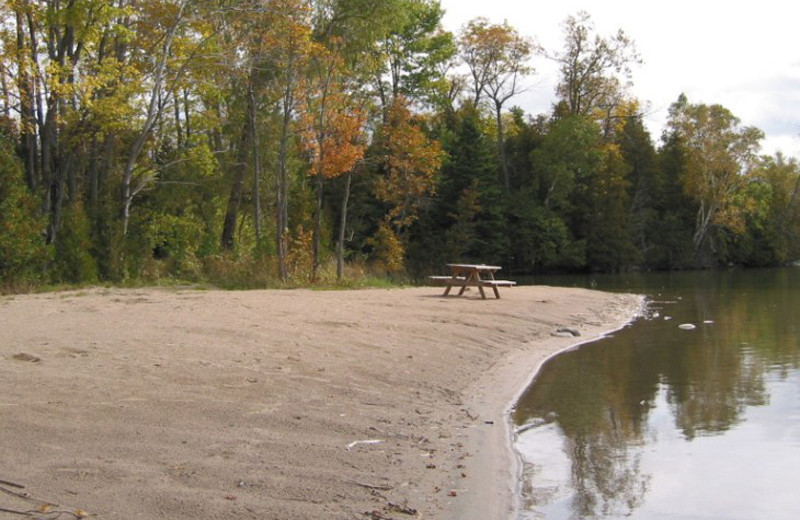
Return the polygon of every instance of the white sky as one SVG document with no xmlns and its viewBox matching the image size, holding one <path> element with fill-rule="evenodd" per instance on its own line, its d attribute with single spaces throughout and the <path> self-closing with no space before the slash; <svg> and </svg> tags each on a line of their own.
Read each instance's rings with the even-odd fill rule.
<svg viewBox="0 0 800 520">
<path fill-rule="evenodd" d="M 695 0 L 673 0 L 669 2 L 650 2 L 645 0 L 462 0 L 440 0 L 445 11 L 444 27 L 456 33 L 470 19 L 483 15 L 494 23 L 507 22 L 523 35 L 532 37 L 549 50 L 560 50 L 563 46 L 562 22 L 570 15 L 584 9 L 590 14 L 597 31 L 605 37 L 622 28 L 634 41 L 645 64 L 634 69 L 632 94 L 650 107 L 646 122 L 654 140 L 659 143 L 668 108 L 683 91 L 691 103 L 722 104 L 748 126 L 756 126 L 766 133 L 762 151 L 771 154 L 780 149 L 786 156 L 800 157 L 800 4 L 792 0 L 729 1 Z M 528 79 L 529 91 L 509 103 L 521 106 L 529 114 L 549 113 L 554 97 L 554 89 L 557 78 L 553 64 L 537 56 L 531 63 L 538 72 Z"/>
</svg>

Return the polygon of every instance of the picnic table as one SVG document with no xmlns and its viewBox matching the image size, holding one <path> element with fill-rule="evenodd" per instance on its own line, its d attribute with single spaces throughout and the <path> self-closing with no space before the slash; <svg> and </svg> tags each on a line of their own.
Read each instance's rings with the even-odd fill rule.
<svg viewBox="0 0 800 520">
<path fill-rule="evenodd" d="M 429 278 L 434 282 L 446 285 L 444 296 L 448 296 L 453 287 L 461 287 L 457 296 L 462 296 L 468 287 L 477 287 L 483 300 L 486 299 L 484 287 L 491 287 L 496 298 L 500 299 L 499 286 L 510 287 L 516 285 L 516 282 L 508 280 L 495 280 L 494 273 L 502 269 L 500 266 L 496 266 L 481 264 L 447 264 L 451 271 L 450 276 L 430 276 Z"/>
</svg>

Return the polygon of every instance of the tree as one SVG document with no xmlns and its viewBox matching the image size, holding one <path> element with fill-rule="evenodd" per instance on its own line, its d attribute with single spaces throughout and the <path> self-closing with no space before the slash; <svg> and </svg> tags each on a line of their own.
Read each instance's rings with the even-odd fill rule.
<svg viewBox="0 0 800 520">
<path fill-rule="evenodd" d="M 439 143 L 428 138 L 419 126 L 413 123 L 411 115 L 404 97 L 399 97 L 388 112 L 387 121 L 380 127 L 376 140 L 379 149 L 376 155 L 383 174 L 375 183 L 375 194 L 379 200 L 388 205 L 388 209 L 381 232 L 385 235 L 390 232 L 399 240 L 405 231 L 418 217 L 418 212 L 426 197 L 435 192 L 435 175 L 442 163 L 443 155 Z"/>
<path fill-rule="evenodd" d="M 681 178 L 684 190 L 698 205 L 693 240 L 695 259 L 699 261 L 706 245 L 714 253 L 713 232 L 715 226 L 741 231 L 743 223 L 741 209 L 736 203 L 735 196 L 747 180 L 745 176 L 754 163 L 763 133 L 755 127 L 740 127 L 740 121 L 729 110 L 719 105 L 690 104 L 685 95 L 681 95 L 677 101 L 670 107 L 668 129 L 685 149 L 686 162 Z"/>
<path fill-rule="evenodd" d="M 311 157 L 311 167 L 310 172 L 316 179 L 316 196 L 313 254 L 313 270 L 312 279 L 316 279 L 321 260 L 321 230 L 324 181 L 352 171 L 359 160 L 363 157 L 365 146 L 360 138 L 363 131 L 364 117 L 346 88 L 343 68 L 344 64 L 340 57 L 333 41 L 333 48 L 321 48 L 317 50 L 312 81 L 306 97 L 306 105 L 301 120 L 303 142 Z M 340 279 L 342 275 L 343 243 L 337 246 L 337 274 Z M 346 200 L 342 212 L 346 218 Z"/>
<path fill-rule="evenodd" d="M 4 135 L 0 131 L 0 284 L 7 284 L 12 282 L 31 281 L 41 277 L 49 252 L 44 243 L 43 234 L 46 222 L 38 213 L 36 199 L 28 190 L 23 178 L 22 169 L 13 152 L 13 148 Z"/>
<path fill-rule="evenodd" d="M 504 144 L 504 128 L 502 114 L 503 107 L 508 100 L 521 92 L 519 81 L 521 77 L 533 71 L 527 64 L 534 47 L 530 40 L 521 36 L 508 24 L 498 25 L 491 24 L 484 18 L 478 18 L 469 22 L 462 31 L 459 43 L 462 58 L 469 68 L 472 79 L 473 105 L 477 107 L 483 93 L 492 101 L 498 133 L 498 146 L 503 182 L 506 194 L 510 193 L 509 173 Z"/>
<path fill-rule="evenodd" d="M 266 58 L 274 75 L 270 87 L 274 94 L 279 115 L 279 129 L 275 187 L 276 191 L 276 238 L 279 273 L 282 280 L 286 280 L 289 274 L 287 265 L 289 220 L 289 167 L 290 143 L 294 134 L 295 114 L 301 84 L 307 73 L 313 47 L 312 37 L 313 33 L 311 5 L 305 0 L 271 0 L 269 12 L 270 21 L 261 37 L 263 47 L 266 51 Z"/>
<path fill-rule="evenodd" d="M 556 251 L 555 258 L 550 265 L 574 268 L 586 266 L 586 239 L 592 224 L 592 183 L 603 167 L 604 154 L 602 147 L 602 137 L 597 123 L 587 116 L 569 115 L 552 123 L 539 148 L 531 151 L 531 162 L 536 181 L 531 187 L 531 197 L 544 208 L 535 214 L 536 228 L 544 232 L 541 240 L 550 244 L 546 249 L 550 251 Z M 547 227 L 553 227 L 553 231 L 564 229 L 569 233 L 553 233 Z M 558 220 L 562 221 L 561 225 L 553 225 Z"/>
<path fill-rule="evenodd" d="M 774 156 L 761 157 L 753 171 L 752 179 L 748 182 L 747 191 L 752 194 L 753 203 L 746 216 L 748 231 L 752 245 L 749 263 L 757 265 L 784 265 L 800 256 L 800 167 L 796 159 L 786 157 L 779 152 Z"/>
<path fill-rule="evenodd" d="M 686 269 L 692 267 L 694 254 L 692 240 L 697 204 L 683 189 L 681 178 L 685 169 L 686 161 L 686 151 L 677 137 L 667 135 L 665 141 L 656 156 L 656 167 L 651 178 L 651 196 L 647 206 L 652 209 L 653 217 L 650 225 L 644 229 L 645 239 L 644 260 L 647 267 L 658 269 Z"/>
<path fill-rule="evenodd" d="M 618 103 L 622 92 L 631 75 L 631 65 L 642 62 L 632 40 L 621 30 L 611 37 L 603 37 L 594 33 L 594 26 L 588 13 L 581 11 L 575 16 L 569 16 L 564 23 L 565 46 L 562 51 L 548 56 L 559 64 L 561 79 L 555 91 L 571 115 L 590 115 L 595 108 L 604 105 L 614 105 Z"/>
<path fill-rule="evenodd" d="M 628 194 L 629 182 L 627 178 L 630 168 L 616 143 L 604 143 L 599 147 L 602 154 L 600 167 L 587 178 L 587 194 L 588 208 L 586 226 L 586 243 L 587 263 L 592 269 L 604 271 L 618 271 L 638 263 L 639 256 L 631 237 L 629 222 L 630 208 L 630 199 Z"/>
<path fill-rule="evenodd" d="M 441 22 L 444 12 L 438 0 L 400 0 L 396 22 L 385 37 L 378 41 L 378 53 L 383 64 L 378 71 L 376 86 L 384 113 L 391 107 L 395 99 L 402 95 L 407 99 L 435 103 L 444 83 L 447 65 L 456 54 L 456 46 L 452 34 L 441 29 Z"/>
<path fill-rule="evenodd" d="M 442 167 L 437 195 L 440 212 L 445 213 L 440 225 L 445 236 L 439 238 L 439 243 L 446 245 L 446 251 L 454 257 L 449 260 L 498 262 L 502 261 L 508 248 L 504 214 L 506 207 L 502 191 L 502 184 L 496 174 L 496 157 L 493 144 L 485 134 L 487 122 L 471 104 L 464 104 L 456 114 L 452 130 L 453 136 L 447 143 L 445 149 L 449 158 Z"/>
<path fill-rule="evenodd" d="M 122 177 L 122 234 L 127 234 L 130 217 L 130 210 L 134 197 L 152 181 L 157 173 L 147 168 L 139 174 L 135 171 L 139 159 L 160 115 L 165 107 L 165 98 L 175 95 L 172 85 L 166 85 L 170 62 L 174 57 L 172 46 L 189 13 L 191 0 L 182 0 L 173 6 L 175 13 L 168 9 L 165 18 L 165 28 L 162 42 L 155 54 L 154 64 L 151 70 L 142 70 L 146 74 L 152 75 L 146 108 L 141 126 L 129 149 Z M 180 76 L 182 67 L 178 65 L 174 73 Z M 155 8 L 156 15 L 161 14 L 160 9 Z"/>
</svg>

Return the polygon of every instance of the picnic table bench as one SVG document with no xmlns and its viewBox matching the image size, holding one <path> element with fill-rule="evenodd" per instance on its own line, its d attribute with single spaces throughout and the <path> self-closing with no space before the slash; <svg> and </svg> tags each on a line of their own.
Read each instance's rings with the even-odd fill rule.
<svg viewBox="0 0 800 520">
<path fill-rule="evenodd" d="M 500 298 L 498 287 L 512 287 L 517 283 L 509 280 L 499 280 L 494 278 L 494 273 L 500 270 L 501 266 L 495 266 L 480 264 L 447 264 L 451 271 L 451 275 L 447 276 L 430 276 L 429 278 L 432 282 L 445 285 L 444 297 L 448 295 L 453 287 L 461 287 L 457 296 L 462 296 L 468 287 L 477 287 L 483 300 L 487 298 L 484 290 L 485 287 L 491 287 L 496 298 Z"/>
</svg>

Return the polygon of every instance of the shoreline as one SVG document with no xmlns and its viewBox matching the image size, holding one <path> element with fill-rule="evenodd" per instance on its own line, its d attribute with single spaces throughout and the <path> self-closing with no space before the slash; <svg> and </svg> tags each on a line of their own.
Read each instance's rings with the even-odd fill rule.
<svg viewBox="0 0 800 520">
<path fill-rule="evenodd" d="M 579 348 L 616 332 L 626 327 L 642 314 L 644 307 L 644 297 L 636 295 L 636 305 L 626 313 L 619 315 L 617 320 L 604 323 L 609 327 L 593 325 L 586 330 L 581 330 L 582 340 L 573 343 L 577 338 L 552 337 L 526 343 L 536 343 L 547 353 L 543 356 L 538 352 L 532 352 L 525 350 L 517 351 L 505 361 L 507 367 L 498 371 L 506 374 L 497 380 L 511 381 L 502 387 L 503 391 L 512 390 L 512 396 L 501 404 L 504 398 L 499 395 L 494 405 L 501 405 L 496 408 L 502 410 L 502 422 L 505 432 L 502 440 L 496 437 L 490 445 L 483 463 L 490 467 L 495 467 L 495 471 L 502 472 L 502 467 L 507 464 L 507 478 L 499 480 L 507 483 L 501 490 L 499 503 L 494 503 L 485 496 L 481 496 L 457 510 L 456 514 L 448 516 L 448 520 L 458 520 L 464 518 L 501 518 L 516 519 L 522 510 L 522 495 L 521 491 L 524 467 L 521 457 L 515 446 L 516 434 L 511 416 L 517 403 L 532 384 L 545 364 L 559 355 Z M 526 371 L 525 366 L 534 366 Z M 521 386 L 516 386 L 520 381 L 524 381 Z M 491 408 L 492 403 L 483 403 Z M 507 496 L 501 495 L 504 488 Z"/>
<path fill-rule="evenodd" d="M 521 455 L 516 447 L 516 438 L 517 434 L 511 416 L 517 404 L 524 394 L 534 383 L 544 365 L 562 354 L 576 350 L 610 335 L 632 324 L 635 320 L 643 315 L 645 303 L 645 299 L 641 296 L 639 306 L 634 314 L 614 328 L 603 331 L 593 337 L 581 341 L 554 352 L 541 361 L 536 367 L 526 385 L 519 391 L 506 408 L 505 419 L 508 430 L 508 438 L 509 448 L 512 452 L 514 463 L 513 471 L 515 483 L 512 498 L 512 518 L 517 519 L 522 511 L 522 489 L 525 466 Z"/>
<path fill-rule="evenodd" d="M 31 496 L 69 508 L 79 508 L 98 518 L 188 519 L 193 518 L 415 518 L 444 520 L 507 518 L 516 505 L 519 467 L 508 413 L 545 361 L 558 353 L 594 339 L 629 322 L 642 305 L 640 296 L 531 285 L 501 291 L 502 300 L 481 300 L 474 292 L 463 297 L 441 297 L 441 288 L 375 289 L 348 291 L 299 290 L 234 292 L 151 289 L 102 289 L 0 298 L 0 434 L 5 454 L 0 480 L 20 483 Z M 559 327 L 577 328 L 582 338 L 552 336 Z M 23 507 L 0 494 L 0 509 Z M 0 512 L 0 519 L 16 517 Z"/>
</svg>

